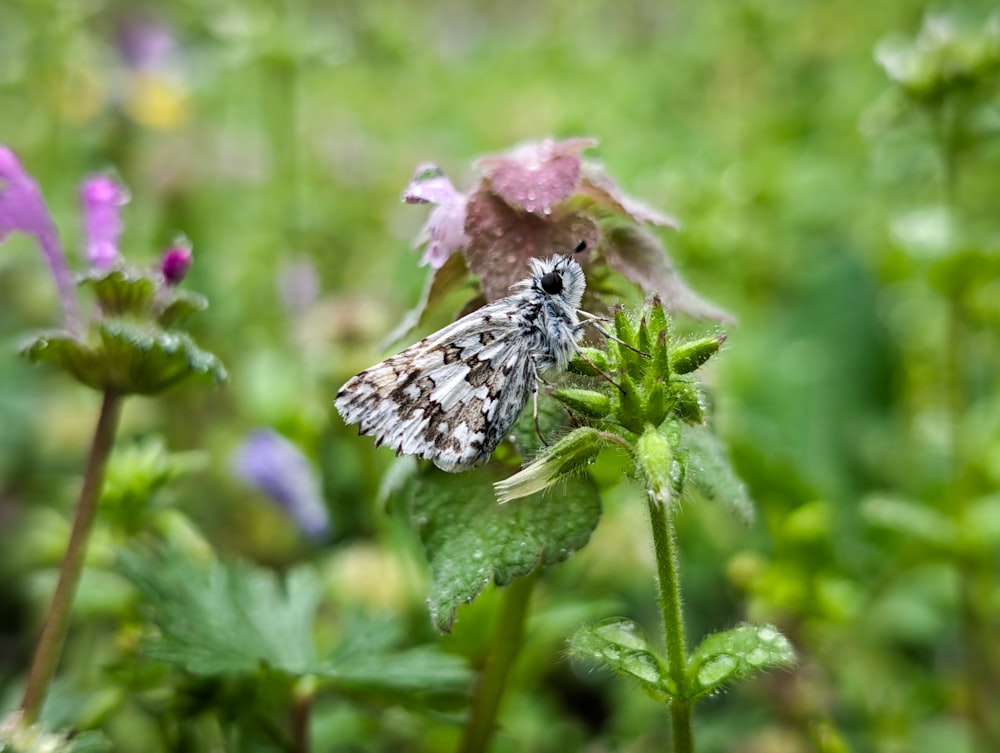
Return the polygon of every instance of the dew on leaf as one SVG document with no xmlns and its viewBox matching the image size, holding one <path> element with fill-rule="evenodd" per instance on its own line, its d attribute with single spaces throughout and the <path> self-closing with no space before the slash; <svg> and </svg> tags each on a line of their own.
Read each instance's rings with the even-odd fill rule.
<svg viewBox="0 0 1000 753">
<path fill-rule="evenodd" d="M 758 629 L 757 634 L 760 640 L 766 642 L 774 642 L 781 637 L 780 633 L 772 626 L 765 626 Z"/>
<path fill-rule="evenodd" d="M 737 665 L 737 661 L 735 657 L 727 654 L 719 654 L 708 661 L 700 667 L 697 676 L 699 682 L 702 686 L 707 687 L 715 685 L 726 679 L 733 672 Z"/>
</svg>

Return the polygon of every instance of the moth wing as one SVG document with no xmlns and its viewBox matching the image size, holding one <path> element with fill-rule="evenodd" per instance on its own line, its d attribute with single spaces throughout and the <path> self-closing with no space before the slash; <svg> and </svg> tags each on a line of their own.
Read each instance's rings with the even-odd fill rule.
<svg viewBox="0 0 1000 753">
<path fill-rule="evenodd" d="M 499 301 L 468 315 L 422 341 L 351 378 L 339 391 L 334 404 L 347 424 L 359 423 L 359 433 L 376 436 L 376 445 L 388 445 L 398 453 L 431 459 L 445 471 L 458 471 L 484 464 L 505 436 L 523 408 L 534 377 L 533 359 L 511 310 L 510 302 Z"/>
</svg>

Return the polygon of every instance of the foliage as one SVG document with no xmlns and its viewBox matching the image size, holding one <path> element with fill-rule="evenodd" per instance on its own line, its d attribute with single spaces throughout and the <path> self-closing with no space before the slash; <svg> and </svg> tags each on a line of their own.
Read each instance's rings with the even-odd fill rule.
<svg viewBox="0 0 1000 753">
<path fill-rule="evenodd" d="M 522 630 L 492 734 L 493 750 L 669 749 L 671 718 L 660 703 L 678 688 L 659 634 L 644 490 L 670 496 L 690 650 L 683 675 L 685 698 L 700 697 L 694 728 L 698 751 L 988 751 L 1000 749 L 998 542 L 998 257 L 997 23 L 995 3 L 778 3 L 488 4 L 157 4 L 15 2 L 0 4 L 0 136 L 38 183 L 7 181 L 36 212 L 39 186 L 52 214 L 32 214 L 0 247 L 0 595 L 0 719 L 16 706 L 69 532 L 68 521 L 98 409 L 93 397 L 50 367 L 63 364 L 84 384 L 150 395 L 126 401 L 53 692 L 30 736 L 45 743 L 120 750 L 300 750 L 303 737 L 317 750 L 454 750 L 488 664 L 514 589 L 528 583 Z M 582 361 L 541 395 L 541 440 L 529 412 L 482 476 L 446 477 L 394 460 L 338 423 L 331 404 L 338 385 L 379 358 L 386 338 L 408 344 L 510 281 L 483 272 L 536 249 L 513 241 L 523 214 L 549 254 L 591 239 L 586 309 L 638 325 L 645 296 L 656 291 L 682 312 L 685 293 L 738 321 L 722 334 L 677 315 L 664 342 L 674 361 L 663 391 L 640 375 L 617 392 Z M 232 455 L 261 426 L 286 438 L 300 451 L 329 512 L 329 535 L 312 539 L 286 510 L 234 477 Z M 90 261 L 89 227 L 76 223 L 78 180 L 108 167 L 136 198 L 120 208 L 126 262 L 72 276 L 54 253 L 58 240 Z M 424 272 L 408 246 L 426 222 L 427 241 L 460 246 L 468 215 L 398 203 L 413 168 L 434 161 L 417 183 L 448 175 L 471 208 L 482 241 Z M 137 262 L 184 230 L 197 253 L 183 290 Z M 516 146 L 551 137 L 553 193 L 517 198 L 525 176 Z M 593 331 L 583 353 L 615 381 L 604 338 Z M 770 625 L 789 638 L 797 667 L 744 680 L 759 666 L 786 667 L 791 647 L 766 640 Z M 496 506 L 493 482 L 505 479 L 531 495 Z M 663 458 L 644 470 L 610 432 Z M 679 410 L 658 435 L 639 424 L 668 405 Z M 28 332 L 43 333 L 28 350 L 46 364 L 15 357 Z M 631 351 L 612 354 L 632 369 L 645 362 Z M 554 235 L 533 202 L 564 223 Z M 41 240 L 44 262 L 33 257 L 29 230 Z M 12 207 L 0 200 L 0 228 Z"/>
</svg>

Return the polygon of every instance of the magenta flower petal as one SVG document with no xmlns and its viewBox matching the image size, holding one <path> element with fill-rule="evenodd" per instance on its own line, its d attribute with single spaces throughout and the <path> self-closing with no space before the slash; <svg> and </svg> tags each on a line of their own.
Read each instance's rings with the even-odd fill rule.
<svg viewBox="0 0 1000 753">
<path fill-rule="evenodd" d="M 53 276 L 64 311 L 67 326 L 74 331 L 78 325 L 78 300 L 72 277 L 54 224 L 38 185 L 24 169 L 15 154 L 4 145 L 0 145 L 0 243 L 12 232 L 22 232 L 35 237 Z"/>
<path fill-rule="evenodd" d="M 245 481 L 259 489 L 289 515 L 308 538 L 315 540 L 326 538 L 329 534 L 331 527 L 327 511 L 323 501 L 319 481 L 309 460 L 295 445 L 281 435 L 269 429 L 254 431 L 236 452 L 233 465 L 235 473 Z"/>
<path fill-rule="evenodd" d="M 122 222 L 120 216 L 120 208 L 129 201 L 130 196 L 127 190 L 112 177 L 105 175 L 96 175 L 88 178 L 81 184 L 80 195 L 84 220 L 86 243 L 86 256 L 91 265 L 99 269 L 108 269 L 119 257 L 118 243 L 122 230 Z"/>
</svg>

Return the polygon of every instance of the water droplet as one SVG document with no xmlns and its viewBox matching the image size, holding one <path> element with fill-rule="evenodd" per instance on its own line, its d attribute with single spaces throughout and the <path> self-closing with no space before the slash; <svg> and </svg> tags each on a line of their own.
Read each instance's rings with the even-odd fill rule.
<svg viewBox="0 0 1000 753">
<path fill-rule="evenodd" d="M 751 664 L 755 666 L 760 666 L 766 663 L 770 655 L 764 650 L 760 648 L 756 648 L 746 655 L 746 660 Z"/>
<path fill-rule="evenodd" d="M 651 656 L 647 654 L 638 654 L 633 657 L 628 667 L 631 672 L 637 676 L 649 682 L 657 682 L 660 678 L 660 669 L 655 659 Z"/>
<path fill-rule="evenodd" d="M 737 661 L 733 656 L 726 654 L 721 654 L 714 657 L 708 661 L 699 669 L 697 677 L 700 684 L 706 687 L 718 684 L 733 672 L 737 665 Z"/>
</svg>

